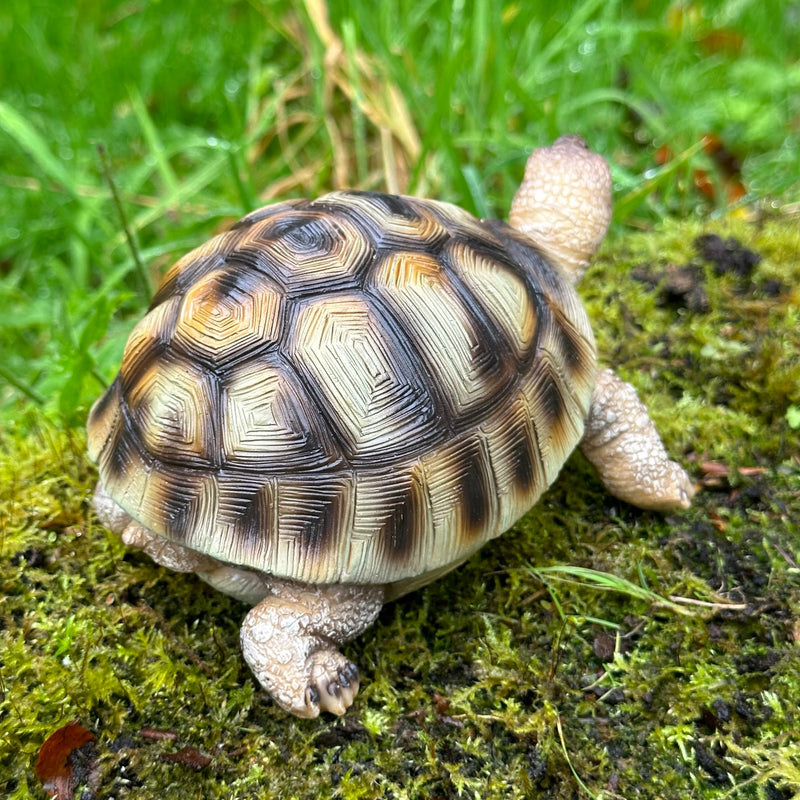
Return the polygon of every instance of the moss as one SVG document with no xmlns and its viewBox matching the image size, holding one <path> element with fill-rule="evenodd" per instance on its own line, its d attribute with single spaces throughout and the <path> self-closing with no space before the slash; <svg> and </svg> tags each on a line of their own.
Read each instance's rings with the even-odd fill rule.
<svg viewBox="0 0 800 800">
<path fill-rule="evenodd" d="M 93 476 L 85 458 L 82 434 L 41 423 L 35 436 L 5 435 L 0 450 L 0 550 L 3 602 L 0 608 L 0 794 L 12 798 L 44 796 L 32 768 L 45 737 L 74 719 L 96 734 L 94 772 L 85 781 L 83 797 L 502 798 L 587 796 L 639 798 L 789 798 L 799 785 L 800 632 L 800 473 L 798 432 L 786 412 L 798 407 L 797 230 L 793 221 L 767 219 L 761 222 L 667 223 L 661 231 L 610 243 L 583 286 L 602 354 L 645 396 L 672 452 L 686 460 L 703 488 L 689 512 L 662 517 L 632 509 L 607 496 L 581 455 L 574 454 L 558 483 L 515 529 L 446 578 L 384 609 L 376 627 L 346 648 L 365 676 L 357 706 L 344 718 L 301 721 L 286 716 L 258 691 L 238 651 L 238 625 L 245 608 L 190 576 L 165 573 L 99 526 L 87 505 Z M 689 614 L 530 569 L 564 563 L 609 572 L 677 600 Z M 699 256 L 692 240 L 710 231 L 761 254 L 761 262 L 746 276 L 720 269 Z M 692 290 L 701 287 L 689 311 L 671 275 L 687 266 Z"/>
</svg>

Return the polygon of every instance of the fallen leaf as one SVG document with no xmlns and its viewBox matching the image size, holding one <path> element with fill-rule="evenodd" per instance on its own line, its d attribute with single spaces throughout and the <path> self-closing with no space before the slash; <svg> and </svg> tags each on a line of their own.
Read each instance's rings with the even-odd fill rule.
<svg viewBox="0 0 800 800">
<path fill-rule="evenodd" d="M 701 468 L 706 476 L 711 477 L 728 477 L 730 474 L 730 470 L 728 466 L 722 462 L 716 461 L 705 461 L 701 463 Z"/>
<path fill-rule="evenodd" d="M 695 189 L 710 201 L 716 202 L 718 198 L 718 190 L 722 188 L 727 204 L 734 204 L 746 194 L 746 188 L 742 182 L 741 161 L 725 144 L 721 138 L 713 133 L 706 133 L 701 138 L 703 150 L 716 167 L 717 181 L 705 169 L 693 168 L 692 179 Z M 664 166 L 674 158 L 673 150 L 667 143 L 654 151 L 653 160 L 659 166 Z"/>
<path fill-rule="evenodd" d="M 71 759 L 73 752 L 94 739 L 95 735 L 75 721 L 66 725 L 52 733 L 41 746 L 34 770 L 45 791 L 59 800 L 71 800 L 73 796 L 73 770 Z"/>
<path fill-rule="evenodd" d="M 745 45 L 745 39 L 743 35 L 734 29 L 724 28 L 719 28 L 706 32 L 697 39 L 698 43 L 707 54 L 714 54 L 721 53 L 733 57 L 740 55 Z"/>
</svg>

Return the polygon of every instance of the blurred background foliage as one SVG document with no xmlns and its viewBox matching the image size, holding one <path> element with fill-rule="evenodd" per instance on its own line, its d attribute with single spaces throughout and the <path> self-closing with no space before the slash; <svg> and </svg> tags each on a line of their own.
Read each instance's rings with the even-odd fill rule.
<svg viewBox="0 0 800 800">
<path fill-rule="evenodd" d="M 796 212 L 798 197 L 798 5 L 777 0 L 578 2 L 471 0 L 351 0 L 177 2 L 5 0 L 0 13 L 0 422 L 25 426 L 26 408 L 36 407 L 76 425 L 116 370 L 127 333 L 148 302 L 149 293 L 172 260 L 253 207 L 284 197 L 316 194 L 340 187 L 386 189 L 454 201 L 481 216 L 504 217 L 529 150 L 565 132 L 578 132 L 613 162 L 617 227 L 646 228 L 664 216 Z M 98 147 L 104 148 L 123 211 L 113 201 Z"/>
</svg>

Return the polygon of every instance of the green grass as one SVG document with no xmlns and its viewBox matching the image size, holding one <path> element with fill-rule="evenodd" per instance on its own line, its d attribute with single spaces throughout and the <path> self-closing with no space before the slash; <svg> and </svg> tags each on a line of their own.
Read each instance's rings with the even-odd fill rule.
<svg viewBox="0 0 800 800">
<path fill-rule="evenodd" d="M 310 195 L 345 186 L 398 190 L 454 201 L 483 216 L 505 216 L 528 150 L 564 132 L 580 132 L 614 164 L 618 226 L 642 227 L 663 216 L 722 213 L 732 185 L 743 185 L 747 207 L 796 204 L 798 168 L 797 6 L 774 0 L 706 4 L 583 2 L 555 7 L 545 2 L 331 2 L 328 17 L 323 3 L 237 2 L 121 3 L 8 0 L 0 10 L 0 201 L 4 210 L 0 236 L 0 418 L 12 425 L 32 403 L 75 424 L 115 371 L 126 334 L 148 301 L 147 293 L 172 260 L 236 217 L 276 197 Z M 97 145 L 107 148 L 110 167 L 148 277 L 143 278 L 104 176 Z M 724 145 L 714 158 L 702 145 L 709 134 Z M 711 200 L 695 186 L 702 171 L 715 195 Z"/>
<path fill-rule="evenodd" d="M 85 797 L 573 798 L 788 800 L 800 784 L 798 721 L 800 422 L 798 284 L 798 5 L 779 0 L 696 2 L 384 2 L 284 3 L 6 0 L 0 8 L 0 597 L 0 796 L 44 797 L 32 768 L 45 737 L 73 719 L 94 731 L 96 772 Z M 626 508 L 605 495 L 582 457 L 574 455 L 559 483 L 515 529 L 452 575 L 387 607 L 374 628 L 347 648 L 364 672 L 363 692 L 345 720 L 289 719 L 258 691 L 237 647 L 242 604 L 205 589 L 193 576 L 167 574 L 100 527 L 86 501 L 96 476 L 87 462 L 82 428 L 89 405 L 117 370 L 124 341 L 170 262 L 259 203 L 349 186 L 407 192 L 456 202 L 481 215 L 505 217 L 528 151 L 566 131 L 580 133 L 612 162 L 617 212 L 609 241 L 582 286 L 603 359 L 638 387 L 672 451 L 704 484 L 691 511 L 664 518 Z M 722 274 L 698 257 L 691 242 L 706 231 L 736 237 L 763 257 L 751 277 Z M 665 288 L 675 266 L 689 265 L 709 310 L 692 311 Z M 198 748 L 212 760 L 198 772 L 168 759 L 184 746 Z M 98 147 L 103 147 L 123 212 L 116 206 Z M 164 728 L 178 736 L 174 742 L 149 739 L 147 730 Z"/>
</svg>

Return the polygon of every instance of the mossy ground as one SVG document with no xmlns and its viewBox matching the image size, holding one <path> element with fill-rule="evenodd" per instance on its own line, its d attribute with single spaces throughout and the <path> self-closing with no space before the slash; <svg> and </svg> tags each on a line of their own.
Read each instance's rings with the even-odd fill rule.
<svg viewBox="0 0 800 800">
<path fill-rule="evenodd" d="M 44 797 L 33 769 L 42 744 L 53 731 L 74 720 L 94 732 L 76 798 L 357 798 L 567 798 L 571 797 L 788 799 L 800 786 L 800 537 L 798 238 L 796 220 L 765 220 L 670 223 L 659 231 L 611 241 L 583 285 L 603 359 L 639 388 L 674 456 L 686 463 L 703 487 L 689 512 L 661 516 L 626 507 L 607 495 L 580 454 L 573 455 L 556 485 L 517 527 L 446 578 L 385 608 L 377 624 L 345 651 L 362 668 L 363 686 L 354 708 L 343 718 L 300 721 L 282 714 L 257 688 L 238 650 L 238 626 L 246 608 L 189 576 L 169 573 L 125 548 L 92 517 L 88 500 L 94 476 L 85 456 L 83 434 L 42 423 L 34 434 L 5 437 L 0 448 L 0 669 L 0 795 L 10 798 Z M 661 605 L 534 570 L 555 563 L 600 570 L 661 594 L 706 604 Z M 763 257 L 755 268 L 713 264 L 698 256 L 692 242 L 702 232 L 732 237 Z"/>
</svg>

